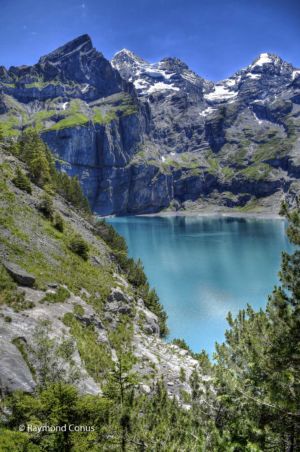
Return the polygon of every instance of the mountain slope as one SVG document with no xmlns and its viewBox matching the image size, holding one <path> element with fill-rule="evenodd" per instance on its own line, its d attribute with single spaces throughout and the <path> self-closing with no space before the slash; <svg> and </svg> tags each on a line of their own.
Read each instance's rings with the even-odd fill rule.
<svg viewBox="0 0 300 452">
<path fill-rule="evenodd" d="M 78 176 L 95 212 L 103 215 L 156 212 L 164 208 L 181 209 L 224 209 L 233 207 L 240 209 L 277 210 L 283 195 L 292 202 L 299 189 L 299 153 L 300 71 L 273 54 L 262 54 L 249 66 L 223 81 L 216 83 L 205 80 L 190 70 L 186 64 L 176 58 L 166 58 L 153 65 L 126 49 L 117 53 L 111 63 L 93 48 L 90 37 L 83 35 L 40 59 L 36 66 L 0 69 L 0 121 L 4 135 L 9 138 L 17 138 L 23 128 L 35 127 L 56 156 L 58 167 L 72 175 Z"/>
<path fill-rule="evenodd" d="M 164 342 L 161 338 L 165 324 L 149 307 L 145 275 L 141 280 L 144 285 L 137 286 L 132 270 L 122 247 L 117 248 L 106 225 L 94 223 L 90 218 L 86 218 L 60 195 L 53 196 L 53 211 L 50 215 L 40 207 L 46 196 L 44 189 L 32 183 L 30 193 L 15 186 L 14 177 L 18 168 L 27 172 L 28 168 L 16 157 L 0 146 L 1 201 L 0 206 L 0 301 L 1 360 L 0 385 L 2 395 L 17 390 L 33 392 L 42 379 L 41 358 L 34 350 L 37 345 L 37 334 L 41 328 L 54 341 L 53 347 L 44 352 L 52 366 L 53 376 L 57 371 L 55 361 L 61 358 L 64 370 L 58 378 L 72 380 L 72 370 L 74 366 L 79 374 L 75 381 L 77 387 L 84 393 L 98 394 L 115 360 L 113 334 L 123 321 L 131 332 L 130 343 L 137 362 L 135 366 L 139 374 L 139 384 L 142 391 L 150 392 L 151 381 L 149 375 L 156 379 L 164 378 L 170 394 L 179 396 L 181 390 L 190 391 L 189 385 L 179 381 L 180 367 L 184 365 L 188 379 L 193 369 L 199 367 L 197 361 L 178 347 Z M 65 356 L 55 357 L 56 347 L 67 341 L 73 341 L 72 361 Z M 88 246 L 88 253 L 85 257 L 75 248 L 71 246 L 73 239 L 80 236 Z M 59 228 L 55 222 L 58 214 L 63 225 Z M 120 243 L 121 238 L 116 238 L 116 243 Z M 153 365 L 156 371 L 153 376 Z"/>
</svg>

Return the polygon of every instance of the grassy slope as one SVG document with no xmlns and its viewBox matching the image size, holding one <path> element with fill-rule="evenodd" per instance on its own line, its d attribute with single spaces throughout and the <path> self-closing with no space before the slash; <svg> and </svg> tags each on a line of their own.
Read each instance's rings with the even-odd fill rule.
<svg viewBox="0 0 300 452">
<path fill-rule="evenodd" d="M 108 255 L 109 251 L 103 241 L 92 234 L 89 230 L 88 223 L 68 207 L 68 216 L 64 215 L 67 211 L 65 203 L 58 197 L 54 200 L 55 208 L 64 216 L 65 228 L 63 233 L 57 230 L 36 208 L 43 191 L 37 187 L 33 186 L 33 194 L 30 195 L 16 188 L 10 181 L 14 173 L 14 163 L 1 163 L 0 168 L 0 255 L 5 256 L 36 276 L 36 283 L 38 288 L 44 288 L 51 280 L 66 285 L 77 294 L 80 288 L 85 288 L 93 295 L 97 292 L 104 296 L 108 294 L 113 283 L 113 273 L 115 269 Z M 68 246 L 71 237 L 78 232 L 82 233 L 90 244 L 90 259 L 85 261 L 70 250 Z M 101 264 L 96 263 L 95 257 Z"/>
</svg>

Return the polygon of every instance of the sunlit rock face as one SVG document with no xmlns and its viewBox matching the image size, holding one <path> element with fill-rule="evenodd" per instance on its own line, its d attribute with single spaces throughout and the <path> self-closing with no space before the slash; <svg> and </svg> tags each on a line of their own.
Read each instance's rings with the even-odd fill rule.
<svg viewBox="0 0 300 452">
<path fill-rule="evenodd" d="M 190 201 L 198 207 L 205 203 L 226 207 L 241 207 L 263 203 L 264 207 L 276 211 L 283 195 L 292 202 L 299 190 L 300 71 L 274 54 L 263 53 L 251 64 L 225 80 L 214 83 L 196 75 L 181 59 L 168 57 L 156 63 L 150 63 L 126 49 L 119 51 L 110 62 L 94 48 L 89 35 L 83 35 L 41 58 L 36 65 L 7 68 L 0 67 L 0 119 L 6 136 L 16 137 L 26 127 L 36 127 L 56 157 L 58 166 L 69 174 L 78 176 L 95 212 L 103 215 L 156 212 L 168 207 L 185 208 Z"/>
</svg>

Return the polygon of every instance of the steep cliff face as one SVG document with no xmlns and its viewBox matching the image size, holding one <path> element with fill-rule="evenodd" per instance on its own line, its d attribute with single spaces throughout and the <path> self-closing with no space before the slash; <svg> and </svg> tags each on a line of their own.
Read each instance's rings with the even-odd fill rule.
<svg viewBox="0 0 300 452">
<path fill-rule="evenodd" d="M 216 206 L 246 208 L 262 205 L 276 210 L 283 195 L 291 199 L 298 193 L 299 155 L 300 71 L 273 54 L 262 54 L 250 65 L 224 81 L 213 83 L 203 79 L 189 69 L 187 65 L 176 58 L 166 58 L 152 65 L 126 49 L 117 53 L 111 63 L 93 48 L 90 38 L 85 34 L 44 57 L 34 66 L 5 69 L 0 67 L 0 121 L 4 134 L 9 137 L 17 137 L 21 130 L 30 126 L 37 128 L 57 159 L 57 165 L 69 173 L 78 176 L 94 210 L 102 215 L 155 212 L 168 207 L 184 208 L 192 202 L 197 209 L 210 203 Z"/>
</svg>

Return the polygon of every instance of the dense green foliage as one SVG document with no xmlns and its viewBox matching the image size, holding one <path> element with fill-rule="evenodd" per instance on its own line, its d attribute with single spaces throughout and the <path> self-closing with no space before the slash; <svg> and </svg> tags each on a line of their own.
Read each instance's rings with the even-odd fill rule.
<svg viewBox="0 0 300 452">
<path fill-rule="evenodd" d="M 29 179 L 26 175 L 20 168 L 21 167 L 17 167 L 16 174 L 15 178 L 12 180 L 15 185 L 15 186 L 24 191 L 25 191 L 30 194 L 32 193 L 31 184 Z"/>
<path fill-rule="evenodd" d="M 222 440 L 225 445 L 235 444 L 234 450 L 256 450 L 293 451 L 300 450 L 300 425 L 299 421 L 300 391 L 300 363 L 299 359 L 300 341 L 300 251 L 296 250 L 291 256 L 283 252 L 280 276 L 281 286 L 275 288 L 269 299 L 266 310 L 256 312 L 249 306 L 246 311 L 241 311 L 235 320 L 230 314 L 228 318 L 230 329 L 226 334 L 226 343 L 217 346 L 216 386 L 217 390 L 219 417 L 218 422 L 222 428 Z M 300 217 L 299 210 L 289 212 L 284 205 L 283 210 L 290 222 L 287 232 L 289 239 L 296 245 L 300 245 Z"/>
<path fill-rule="evenodd" d="M 53 216 L 52 222 L 54 227 L 59 231 L 62 232 L 64 231 L 64 223 L 63 219 L 59 213 L 55 212 Z"/>
<path fill-rule="evenodd" d="M 52 219 L 54 214 L 54 206 L 52 197 L 48 194 L 47 193 L 43 193 L 38 208 L 39 206 L 39 209 L 47 219 Z"/>
<path fill-rule="evenodd" d="M 89 246 L 87 242 L 79 235 L 75 235 L 75 236 L 71 238 L 69 245 L 70 250 L 77 254 L 85 260 L 89 259 L 88 258 Z"/>
</svg>

